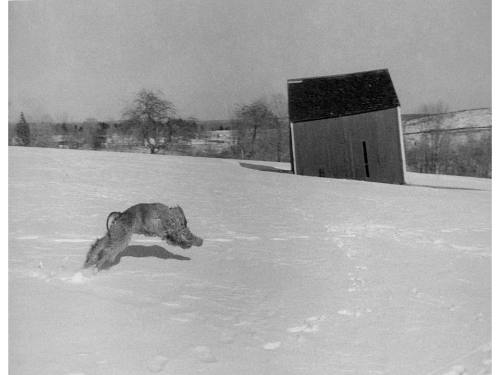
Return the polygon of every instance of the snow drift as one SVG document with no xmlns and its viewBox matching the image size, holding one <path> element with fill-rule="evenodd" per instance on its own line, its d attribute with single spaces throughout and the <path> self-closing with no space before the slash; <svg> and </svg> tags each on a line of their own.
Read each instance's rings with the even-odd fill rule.
<svg viewBox="0 0 500 375">
<path fill-rule="evenodd" d="M 407 186 L 297 176 L 280 172 L 287 164 L 151 155 L 10 147 L 9 154 L 9 361 L 11 374 L 198 374 L 439 374 L 452 373 L 485 374 L 491 372 L 491 186 L 489 180 L 409 174 Z M 136 237 L 118 264 L 97 274 L 81 270 L 90 243 L 104 233 L 107 214 L 141 202 L 157 202 L 182 205 L 191 229 L 205 239 L 203 247 L 186 250 L 171 247 L 157 239 Z"/>
</svg>

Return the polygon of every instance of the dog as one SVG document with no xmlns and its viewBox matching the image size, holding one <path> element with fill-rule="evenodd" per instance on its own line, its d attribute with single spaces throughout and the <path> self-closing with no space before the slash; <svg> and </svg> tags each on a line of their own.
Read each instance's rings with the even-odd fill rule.
<svg viewBox="0 0 500 375">
<path fill-rule="evenodd" d="M 122 212 L 112 212 L 109 214 L 106 222 L 107 232 L 103 237 L 97 239 L 92 245 L 88 253 L 84 264 L 84 268 L 88 268 L 95 265 L 99 272 L 106 264 L 113 263 L 118 255 L 125 250 L 129 243 L 133 234 L 140 234 L 148 236 L 156 236 L 166 241 L 169 245 L 176 246 L 186 249 L 195 246 L 201 246 L 203 243 L 203 239 L 193 234 L 188 227 L 186 218 L 181 206 L 169 207 L 160 203 L 140 203 L 129 208 Z"/>
</svg>

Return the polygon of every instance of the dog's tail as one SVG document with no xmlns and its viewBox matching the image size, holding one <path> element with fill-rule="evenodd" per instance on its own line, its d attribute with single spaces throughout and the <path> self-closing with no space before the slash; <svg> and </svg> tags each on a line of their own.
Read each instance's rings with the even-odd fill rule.
<svg viewBox="0 0 500 375">
<path fill-rule="evenodd" d="M 120 212 L 111 212 L 108 216 L 106 222 L 106 227 L 109 234 L 109 223 L 110 219 L 112 219 L 111 224 L 123 213 Z"/>
</svg>

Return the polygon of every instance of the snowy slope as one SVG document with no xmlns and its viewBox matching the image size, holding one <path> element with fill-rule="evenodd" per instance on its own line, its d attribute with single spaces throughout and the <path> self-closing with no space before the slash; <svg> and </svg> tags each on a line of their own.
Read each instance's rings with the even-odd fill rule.
<svg viewBox="0 0 500 375">
<path fill-rule="evenodd" d="M 255 169 L 234 160 L 13 147 L 9 148 L 9 276 L 10 374 L 372 374 L 442 374 L 449 373 L 488 374 L 491 370 L 491 189 L 489 180 L 409 175 L 410 186 L 403 186 L 308 177 L 275 172 L 287 164 L 253 162 Z M 202 247 L 183 250 L 150 238 L 136 237 L 118 265 L 95 275 L 80 270 L 90 243 L 104 233 L 107 214 L 139 202 L 179 203 L 184 209 L 192 231 L 206 240 Z"/>
<path fill-rule="evenodd" d="M 403 115 L 403 126 L 406 132 L 422 131 L 425 130 L 435 129 L 439 126 L 445 129 L 450 129 L 476 127 L 492 127 L 492 112 L 491 108 L 482 108 L 480 109 L 473 109 L 439 114 L 423 115 Z"/>
</svg>

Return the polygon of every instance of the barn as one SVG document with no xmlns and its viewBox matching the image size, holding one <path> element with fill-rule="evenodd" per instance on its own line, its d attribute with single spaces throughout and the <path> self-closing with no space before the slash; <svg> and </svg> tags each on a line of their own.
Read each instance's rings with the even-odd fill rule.
<svg viewBox="0 0 500 375">
<path fill-rule="evenodd" d="M 388 70 L 383 69 L 349 74 L 287 80 L 290 127 L 290 145 L 292 170 L 295 174 L 313 176 L 353 179 L 400 184 L 404 184 L 405 163 L 402 133 L 400 104 Z"/>
</svg>

